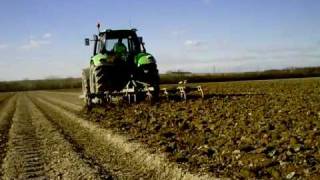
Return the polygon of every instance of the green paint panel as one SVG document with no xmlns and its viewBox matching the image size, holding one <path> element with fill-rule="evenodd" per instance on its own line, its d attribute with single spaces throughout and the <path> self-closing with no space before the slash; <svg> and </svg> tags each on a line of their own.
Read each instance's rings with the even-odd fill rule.
<svg viewBox="0 0 320 180">
<path fill-rule="evenodd" d="M 155 59 L 154 58 L 151 54 L 147 53 L 138 53 L 140 54 L 136 55 L 135 59 L 135 63 L 136 63 L 138 67 L 142 65 L 148 64 L 155 63 Z"/>
<path fill-rule="evenodd" d="M 95 66 L 98 66 L 102 64 L 101 60 L 104 59 L 106 60 L 108 58 L 106 54 L 102 54 L 100 53 L 98 54 L 93 57 L 92 56 L 92 60 Z"/>
</svg>

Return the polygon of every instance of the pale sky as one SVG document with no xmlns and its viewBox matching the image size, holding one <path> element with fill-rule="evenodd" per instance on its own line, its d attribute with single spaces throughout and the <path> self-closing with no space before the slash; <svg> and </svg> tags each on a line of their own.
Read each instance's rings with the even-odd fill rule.
<svg viewBox="0 0 320 180">
<path fill-rule="evenodd" d="M 156 57 L 160 72 L 165 72 L 169 70 L 182 70 L 196 72 L 239 72 L 291 67 L 320 66 L 320 0 L 193 0 L 136 0 L 96 0 L 2 0 L 0 8 L 0 80 L 39 79 L 51 76 L 64 77 L 80 77 L 81 69 L 87 66 L 92 52 L 92 48 L 84 46 L 84 38 L 91 37 L 97 31 L 95 26 L 97 21 L 101 22 L 103 28 L 121 29 L 138 28 L 138 34 L 144 37 L 147 50 Z"/>
</svg>

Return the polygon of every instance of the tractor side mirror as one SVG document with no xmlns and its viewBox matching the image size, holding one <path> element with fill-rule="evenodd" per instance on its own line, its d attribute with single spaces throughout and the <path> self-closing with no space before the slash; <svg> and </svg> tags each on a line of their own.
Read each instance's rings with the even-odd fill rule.
<svg viewBox="0 0 320 180">
<path fill-rule="evenodd" d="M 88 46 L 90 45 L 90 39 L 89 38 L 85 38 L 85 45 Z"/>
</svg>

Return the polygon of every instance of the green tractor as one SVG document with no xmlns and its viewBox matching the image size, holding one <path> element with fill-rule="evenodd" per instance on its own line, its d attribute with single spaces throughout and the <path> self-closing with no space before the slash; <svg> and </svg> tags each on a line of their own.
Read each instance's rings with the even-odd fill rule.
<svg viewBox="0 0 320 180">
<path fill-rule="evenodd" d="M 120 96 L 124 99 L 134 103 L 137 99 L 146 98 L 150 100 L 157 100 L 159 96 L 159 82 L 160 80 L 156 62 L 154 57 L 146 51 L 142 37 L 137 36 L 137 29 L 123 30 L 114 30 L 108 29 L 104 31 L 100 31 L 100 26 L 98 23 L 98 34 L 93 36 L 93 39 L 85 38 L 85 45 L 89 46 L 91 41 L 93 44 L 93 54 L 90 59 L 90 64 L 89 68 L 83 70 L 82 75 L 82 83 L 83 97 L 87 106 L 89 107 L 93 104 L 98 104 L 110 102 L 115 98 Z"/>
</svg>

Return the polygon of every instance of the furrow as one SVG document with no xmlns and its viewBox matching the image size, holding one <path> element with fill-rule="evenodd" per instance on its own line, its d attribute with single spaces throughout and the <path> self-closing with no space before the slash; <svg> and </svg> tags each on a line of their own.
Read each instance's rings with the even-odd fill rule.
<svg viewBox="0 0 320 180">
<path fill-rule="evenodd" d="M 20 93 L 17 102 L 17 109 L 12 119 L 13 123 L 9 133 L 8 151 L 5 158 L 3 166 L 4 176 L 3 174 L 3 179 L 46 179 L 44 168 L 44 160 L 41 151 L 42 147 L 39 142 L 35 129 L 32 124 L 28 111 L 27 106 L 23 102 L 22 98 Z M 38 166 L 31 166 L 35 164 Z"/>
<path fill-rule="evenodd" d="M 15 110 L 15 106 L 16 98 L 14 97 L 8 100 L 5 105 L 1 106 L 0 117 L 0 180 L 4 172 L 3 171 L 2 166 L 7 150 L 7 146 L 9 130 L 11 128 L 12 120 L 13 115 Z"/>
<path fill-rule="evenodd" d="M 43 140 L 42 142 L 45 150 L 44 153 L 47 163 L 47 173 L 50 179 L 57 177 L 64 179 L 112 179 L 109 173 L 100 167 L 89 159 L 83 156 L 80 150 L 68 141 L 68 137 L 65 137 L 62 130 L 60 129 L 44 114 L 41 111 L 36 105 L 29 101 L 28 105 L 31 110 L 31 115 L 38 132 L 41 136 Z"/>
<path fill-rule="evenodd" d="M 55 98 L 53 98 L 47 95 L 41 95 L 43 94 L 39 95 L 39 93 L 37 96 L 42 98 L 43 99 L 52 103 L 60 106 L 64 108 L 74 112 L 78 112 L 82 110 L 83 107 L 79 105 L 73 103 L 67 102 L 67 101 Z"/>
<path fill-rule="evenodd" d="M 77 98 L 80 94 L 81 96 L 81 93 L 75 92 L 62 92 L 48 91 L 40 91 L 38 92 L 44 93 L 53 94 L 62 95 L 66 95 L 77 96 Z"/>
<path fill-rule="evenodd" d="M 5 102 L 7 102 L 5 101 L 11 98 L 13 94 L 11 93 L 7 93 L 5 94 L 0 94 L 0 104 L 1 104 Z"/>
<path fill-rule="evenodd" d="M 49 96 L 53 98 L 62 100 L 74 103 L 74 104 L 81 105 L 83 104 L 83 100 L 81 99 L 80 98 L 81 94 L 80 93 L 78 94 L 73 94 L 69 93 L 65 94 L 64 92 L 60 92 L 56 93 L 57 92 L 43 91 L 39 91 L 41 92 L 37 92 L 37 94 L 42 95 Z"/>
<path fill-rule="evenodd" d="M 40 98 L 36 98 L 36 103 L 40 109 L 44 112 L 72 138 L 75 143 L 76 143 L 84 149 L 84 153 L 93 158 L 107 169 L 110 169 L 112 173 L 119 177 L 121 179 L 136 178 L 159 179 L 208 179 L 212 178 L 206 175 L 202 177 L 185 172 L 179 168 L 173 163 L 171 163 L 162 155 L 151 154 L 139 144 L 137 143 L 128 142 L 125 137 L 113 133 L 112 131 L 105 129 L 99 127 L 95 124 L 78 117 L 74 114 L 67 111 L 63 108 Z"/>
</svg>

